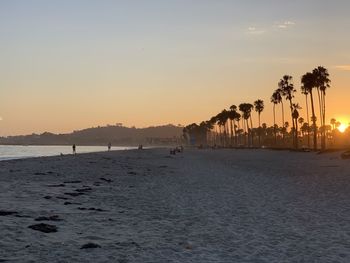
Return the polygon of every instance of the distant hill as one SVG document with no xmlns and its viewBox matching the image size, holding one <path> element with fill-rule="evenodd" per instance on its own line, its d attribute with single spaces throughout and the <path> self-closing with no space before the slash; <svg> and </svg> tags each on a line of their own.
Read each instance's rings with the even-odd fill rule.
<svg viewBox="0 0 350 263">
<path fill-rule="evenodd" d="M 7 145 L 70 145 L 74 144 L 81 145 L 106 145 L 110 142 L 115 146 L 130 146 L 142 144 L 145 145 L 167 145 L 180 143 L 182 139 L 182 133 L 183 127 L 173 125 L 169 124 L 169 125 L 150 127 L 146 128 L 124 127 L 119 125 L 113 126 L 95 127 L 77 131 L 67 134 L 55 134 L 46 132 L 42 134 L 36 134 L 20 136 L 16 136 L 0 137 L 0 144 Z"/>
</svg>

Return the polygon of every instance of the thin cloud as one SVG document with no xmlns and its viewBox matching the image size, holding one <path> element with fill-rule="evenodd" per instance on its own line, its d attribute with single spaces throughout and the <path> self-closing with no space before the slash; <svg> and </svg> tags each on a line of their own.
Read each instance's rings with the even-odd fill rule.
<svg viewBox="0 0 350 263">
<path fill-rule="evenodd" d="M 275 23 L 274 25 L 271 25 L 265 29 L 260 28 L 253 26 L 248 27 L 246 33 L 246 34 L 251 35 L 261 35 L 270 31 L 272 31 L 278 29 L 282 30 L 287 29 L 294 26 L 296 23 L 292 21 L 287 20 L 287 21 Z"/>
<path fill-rule="evenodd" d="M 261 35 L 265 33 L 265 30 L 259 29 L 258 29 L 255 27 L 248 27 L 248 29 L 247 34 L 254 35 Z"/>
<path fill-rule="evenodd" d="M 275 26 L 277 26 L 277 28 L 282 29 L 286 29 L 295 25 L 295 22 L 291 21 L 284 21 L 283 23 L 279 23 Z"/>
<path fill-rule="evenodd" d="M 335 66 L 336 69 L 344 71 L 350 71 L 350 65 L 339 65 Z"/>
</svg>

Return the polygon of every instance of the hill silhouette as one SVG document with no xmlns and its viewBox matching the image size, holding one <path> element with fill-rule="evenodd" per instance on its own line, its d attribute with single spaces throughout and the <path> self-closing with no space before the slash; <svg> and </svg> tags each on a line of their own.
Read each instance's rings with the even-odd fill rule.
<svg viewBox="0 0 350 263">
<path fill-rule="evenodd" d="M 181 142 L 183 127 L 170 124 L 169 125 L 149 127 L 145 128 L 125 127 L 120 125 L 97 127 L 89 128 L 72 132 L 67 134 L 57 134 L 46 132 L 40 134 L 36 134 L 16 136 L 0 137 L 0 144 L 7 145 L 69 145 L 73 144 L 84 145 L 107 145 L 110 141 L 113 145 L 126 146 L 131 146 L 140 144 L 147 145 L 169 145 Z"/>
</svg>

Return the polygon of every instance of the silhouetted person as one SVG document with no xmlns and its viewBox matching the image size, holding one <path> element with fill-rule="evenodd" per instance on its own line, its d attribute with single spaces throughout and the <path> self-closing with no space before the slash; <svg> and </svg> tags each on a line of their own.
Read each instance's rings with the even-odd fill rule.
<svg viewBox="0 0 350 263">
<path fill-rule="evenodd" d="M 72 147 L 73 151 L 74 156 L 76 153 L 76 145 L 74 143 Z"/>
<path fill-rule="evenodd" d="M 110 142 L 108 145 L 108 151 L 112 150 L 111 149 L 112 145 Z"/>
</svg>

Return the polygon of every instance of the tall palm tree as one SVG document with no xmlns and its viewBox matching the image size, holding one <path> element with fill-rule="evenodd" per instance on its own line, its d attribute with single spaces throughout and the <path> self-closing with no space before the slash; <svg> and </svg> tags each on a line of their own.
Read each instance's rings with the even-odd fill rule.
<svg viewBox="0 0 350 263">
<path fill-rule="evenodd" d="M 284 109 L 283 102 L 282 98 L 281 91 L 280 89 L 276 89 L 273 93 L 271 97 L 271 102 L 274 103 L 274 123 L 275 139 L 275 143 L 277 143 L 277 136 L 275 120 L 275 106 L 280 103 L 281 103 L 282 109 L 282 128 L 284 124 Z M 284 134 L 282 131 L 282 135 L 284 139 Z"/>
<path fill-rule="evenodd" d="M 259 99 L 255 101 L 254 104 L 255 111 L 258 113 L 258 125 L 259 123 L 258 132 L 258 137 L 259 147 L 261 144 L 261 114 L 264 109 L 264 101 Z"/>
<path fill-rule="evenodd" d="M 232 105 L 231 104 L 229 113 L 230 125 L 231 135 L 230 140 L 231 138 L 231 144 L 233 144 L 234 138 L 236 136 L 235 121 L 237 107 L 236 105 Z"/>
<path fill-rule="evenodd" d="M 272 104 L 273 102 L 273 124 L 274 132 L 275 146 L 277 142 L 277 138 L 276 123 L 276 112 L 275 108 L 277 103 L 278 105 L 278 102 L 276 98 L 276 92 L 274 92 L 271 97 L 270 100 Z"/>
<path fill-rule="evenodd" d="M 227 128 L 227 124 L 229 116 L 227 110 L 223 109 L 218 115 L 218 124 L 220 128 L 221 136 L 221 145 L 225 147 L 226 145 L 227 147 L 227 136 L 228 132 Z"/>
<path fill-rule="evenodd" d="M 298 109 L 300 109 L 300 107 L 297 103 L 293 103 L 292 108 L 293 106 L 292 116 L 293 120 L 295 123 L 295 132 L 294 130 L 295 139 L 294 137 L 295 143 L 295 148 L 298 149 L 298 122 L 299 114 Z"/>
<path fill-rule="evenodd" d="M 309 90 L 302 85 L 301 88 L 302 94 L 304 94 L 305 95 L 306 105 L 307 124 L 309 125 L 310 124 L 309 119 L 309 111 L 308 100 Z M 307 134 L 308 149 L 309 147 L 310 149 L 310 132 L 308 129 Z"/>
<path fill-rule="evenodd" d="M 302 90 L 307 91 L 309 95 L 310 93 L 311 106 L 312 114 L 311 119 L 313 123 L 312 127 L 313 129 L 313 149 L 316 150 L 317 150 L 317 129 L 315 112 L 314 105 L 313 93 L 313 89 L 315 86 L 316 85 L 315 82 L 314 74 L 309 72 L 308 72 L 302 76 L 301 80 L 302 86 Z"/>
<path fill-rule="evenodd" d="M 237 129 L 238 128 L 239 131 L 240 129 L 240 124 L 241 114 L 236 111 L 235 112 L 235 121 L 237 122 L 237 126 L 235 124 L 235 143 L 237 147 L 238 143 L 238 138 L 239 140 L 238 136 L 239 136 Z"/>
<path fill-rule="evenodd" d="M 249 146 L 250 144 L 249 140 L 252 136 L 251 137 L 251 132 L 252 126 L 250 130 L 248 119 L 249 120 L 251 117 L 251 112 L 253 108 L 253 105 L 249 103 L 242 103 L 239 105 L 239 109 L 242 113 L 242 116 L 245 121 L 246 121 L 246 125 L 247 129 L 248 140 L 246 144 Z"/>
<path fill-rule="evenodd" d="M 315 68 L 312 73 L 314 75 L 315 85 L 317 89 L 319 97 L 320 116 L 321 122 L 321 127 L 325 126 L 325 114 L 326 106 L 325 102 L 326 90 L 328 88 L 330 88 L 330 83 L 329 74 L 327 69 L 321 66 L 320 66 L 316 68 Z M 325 129 L 323 129 L 321 136 L 321 149 L 324 150 L 326 146 L 326 142 Z"/>
<path fill-rule="evenodd" d="M 211 124 L 211 128 L 212 126 L 211 130 L 215 129 L 214 130 L 214 132 L 212 132 L 211 137 L 212 137 L 211 140 L 213 145 L 216 145 L 216 139 L 217 133 L 216 128 L 217 120 L 217 116 L 213 116 L 209 121 Z"/>
<path fill-rule="evenodd" d="M 296 91 L 293 84 L 293 80 L 292 76 L 286 75 L 285 74 L 279 82 L 278 85 L 282 93 L 286 100 L 288 100 L 290 104 L 290 109 L 292 118 L 293 132 L 293 145 L 296 149 L 297 147 L 297 142 L 295 142 L 295 129 L 296 123 L 295 125 L 295 120 L 293 117 L 293 113 L 294 109 L 293 106 L 293 102 L 294 94 Z"/>
<path fill-rule="evenodd" d="M 333 131 L 335 129 L 335 125 L 337 121 L 335 120 L 337 119 L 333 118 L 330 120 L 330 122 L 332 126 Z"/>
<path fill-rule="evenodd" d="M 298 120 L 299 125 L 300 123 L 300 127 L 302 127 L 302 126 L 305 121 L 303 117 L 299 117 Z M 304 134 L 302 131 L 302 140 L 304 140 Z"/>
</svg>

